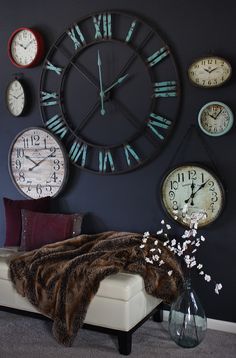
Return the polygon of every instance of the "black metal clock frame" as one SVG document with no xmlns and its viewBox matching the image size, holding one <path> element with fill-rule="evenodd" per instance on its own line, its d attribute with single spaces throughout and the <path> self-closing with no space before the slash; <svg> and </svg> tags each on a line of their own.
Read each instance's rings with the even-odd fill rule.
<svg viewBox="0 0 236 358">
<path fill-rule="evenodd" d="M 45 59 L 40 81 L 40 109 L 44 125 L 63 141 L 73 164 L 83 169 L 102 174 L 120 174 L 136 169 L 159 154 L 173 132 L 177 121 L 180 107 L 180 80 L 175 59 L 169 48 L 158 33 L 145 22 L 134 16 L 123 12 L 113 11 L 106 11 L 92 14 L 81 19 L 63 32 L 51 47 Z M 82 132 L 99 108 L 99 79 L 77 61 L 80 56 L 94 46 L 99 46 L 104 43 L 108 43 L 114 46 L 124 45 L 132 55 L 128 57 L 128 61 L 120 68 L 112 82 L 106 87 L 108 88 L 123 75 L 127 73 L 131 66 L 137 59 L 143 64 L 144 72 L 150 87 L 150 105 L 144 117 L 138 120 L 124 103 L 113 96 L 113 90 L 108 91 L 104 99 L 105 104 L 114 102 L 124 118 L 134 129 L 134 133 L 112 144 L 102 144 L 98 142 L 89 140 Z M 73 116 L 78 118 L 78 124 L 72 123 L 66 102 L 65 84 L 72 70 L 78 71 L 90 84 L 96 88 L 98 101 L 90 108 L 86 116 L 81 120 L 79 112 Z M 127 79 L 131 84 L 135 76 Z M 125 83 L 114 90 L 119 91 L 119 87 L 125 87 Z M 119 23 L 122 29 L 119 33 Z M 109 32 L 112 26 L 112 36 Z M 78 101 L 78 97 L 74 101 Z"/>
</svg>

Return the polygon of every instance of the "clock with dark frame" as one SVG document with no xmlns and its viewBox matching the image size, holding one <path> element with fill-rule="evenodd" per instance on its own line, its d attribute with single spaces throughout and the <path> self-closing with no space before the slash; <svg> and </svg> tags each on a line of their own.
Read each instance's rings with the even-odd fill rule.
<svg viewBox="0 0 236 358">
<path fill-rule="evenodd" d="M 139 167 L 159 154 L 173 132 L 177 121 L 180 102 L 180 82 L 175 59 L 170 49 L 157 32 L 145 22 L 135 16 L 121 12 L 111 11 L 106 11 L 88 15 L 69 27 L 62 33 L 51 47 L 46 57 L 43 67 L 40 84 L 40 108 L 44 125 L 64 142 L 70 159 L 75 165 L 83 169 L 102 174 L 115 174 L 127 172 Z"/>
</svg>

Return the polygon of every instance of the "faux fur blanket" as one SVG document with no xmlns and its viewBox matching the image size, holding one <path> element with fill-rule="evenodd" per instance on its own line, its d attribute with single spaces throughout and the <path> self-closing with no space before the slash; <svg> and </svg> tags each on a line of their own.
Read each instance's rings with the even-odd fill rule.
<svg viewBox="0 0 236 358">
<path fill-rule="evenodd" d="M 105 232 L 100 234 L 90 235 L 80 235 L 74 238 L 52 244 L 47 245 L 39 249 L 12 257 L 10 261 L 10 276 L 18 293 L 27 298 L 39 311 L 53 320 L 53 333 L 58 342 L 67 346 L 71 345 L 79 329 L 83 324 L 89 304 L 96 293 L 102 280 L 109 275 L 122 271 L 139 274 L 143 277 L 146 291 L 153 296 L 162 298 L 165 302 L 170 303 L 176 298 L 182 286 L 182 272 L 179 265 L 171 252 L 159 242 L 158 246 L 161 250 L 161 258 L 165 263 L 160 266 L 154 262 L 154 264 L 146 263 L 145 256 L 156 238 L 149 239 L 144 249 L 139 248 L 143 238 L 141 234 L 120 232 Z M 173 271 L 172 275 L 168 275 L 168 271 Z"/>
</svg>

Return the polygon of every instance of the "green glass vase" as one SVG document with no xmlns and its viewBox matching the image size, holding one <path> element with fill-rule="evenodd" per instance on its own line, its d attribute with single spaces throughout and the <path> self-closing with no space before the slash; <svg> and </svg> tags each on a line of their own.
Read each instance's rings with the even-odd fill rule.
<svg viewBox="0 0 236 358">
<path fill-rule="evenodd" d="M 192 287 L 191 280 L 189 277 L 184 284 L 184 289 L 181 295 L 177 299 L 176 301 L 172 303 L 170 310 L 169 319 L 169 332 L 171 337 L 175 342 L 178 345 L 185 348 L 192 348 L 197 346 L 204 338 L 206 333 L 207 327 L 207 319 L 203 308 L 195 292 Z"/>
</svg>

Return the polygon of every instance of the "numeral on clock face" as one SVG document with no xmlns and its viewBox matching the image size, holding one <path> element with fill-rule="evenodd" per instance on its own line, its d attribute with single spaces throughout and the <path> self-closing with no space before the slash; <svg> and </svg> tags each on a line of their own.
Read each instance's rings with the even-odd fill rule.
<svg viewBox="0 0 236 358">
<path fill-rule="evenodd" d="M 61 117 L 57 114 L 56 114 L 46 122 L 46 127 L 59 136 L 61 139 L 65 137 L 66 133 L 68 132 L 68 128 L 65 125 Z"/>
<path fill-rule="evenodd" d="M 102 172 L 106 172 L 108 169 L 108 163 L 112 172 L 113 170 L 114 172 L 115 168 L 113 158 L 111 153 L 110 150 L 105 150 L 105 152 L 104 152 L 100 150 L 99 153 L 99 171 Z"/>
<path fill-rule="evenodd" d="M 161 49 L 155 52 L 155 53 L 148 57 L 147 61 L 150 67 L 154 66 L 166 57 L 169 53 L 169 49 L 166 47 L 162 47 Z"/>
<path fill-rule="evenodd" d="M 70 158 L 73 162 L 77 162 L 80 158 L 81 166 L 83 167 L 85 166 L 87 154 L 87 150 L 88 148 L 86 144 L 81 143 L 77 141 L 74 141 L 69 152 L 69 156 Z"/>
<path fill-rule="evenodd" d="M 53 71 L 58 75 L 61 75 L 63 69 L 54 65 L 49 61 L 47 61 L 46 69 Z"/>
<path fill-rule="evenodd" d="M 51 92 L 51 93 L 49 92 L 41 91 L 41 106 L 52 106 L 57 104 L 58 102 L 58 96 L 56 92 Z"/>
<path fill-rule="evenodd" d="M 159 115 L 154 114 L 156 113 L 152 113 L 150 114 L 151 120 L 150 118 L 147 124 L 147 125 L 152 132 L 160 139 L 162 140 L 164 139 L 164 135 L 156 128 L 168 129 L 170 127 L 171 123 L 171 121 Z"/>
<path fill-rule="evenodd" d="M 154 85 L 154 97 L 158 98 L 159 97 L 175 97 L 177 96 L 177 92 L 176 81 L 166 81 L 162 82 L 155 82 Z"/>
<path fill-rule="evenodd" d="M 97 16 L 93 16 L 93 22 L 95 30 L 95 39 L 110 38 L 112 37 L 112 23 L 111 14 L 109 13 L 102 13 L 104 14 L 100 14 Z"/>
<path fill-rule="evenodd" d="M 74 46 L 75 50 L 76 50 L 82 46 L 85 45 L 85 39 L 78 25 L 75 25 L 74 27 L 67 31 L 68 36 L 70 37 L 74 44 Z"/>
</svg>

